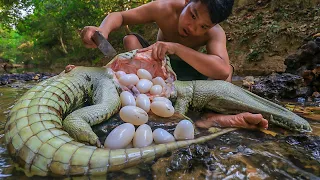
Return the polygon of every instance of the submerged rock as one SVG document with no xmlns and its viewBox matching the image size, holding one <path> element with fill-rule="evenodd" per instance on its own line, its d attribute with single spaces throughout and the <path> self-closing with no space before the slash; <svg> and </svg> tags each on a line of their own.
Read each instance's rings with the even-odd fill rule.
<svg viewBox="0 0 320 180">
<path fill-rule="evenodd" d="M 209 167 L 213 162 L 214 161 L 212 156 L 210 155 L 210 151 L 208 147 L 204 145 L 200 145 L 196 144 L 194 145 L 189 146 L 191 147 L 180 149 L 178 152 L 173 155 L 170 163 L 170 167 L 168 167 L 172 170 L 183 170 L 181 169 L 190 170 L 195 165 L 202 165 L 206 167 Z"/>
<path fill-rule="evenodd" d="M 305 153 L 308 157 L 317 161 L 320 163 L 320 137 L 318 136 L 312 136 L 300 135 L 296 135 L 294 136 L 287 136 L 285 139 L 286 143 L 287 143 L 293 146 L 296 150 L 302 152 L 300 153 Z"/>
<path fill-rule="evenodd" d="M 239 130 L 226 135 L 224 135 L 210 141 L 204 145 L 193 145 L 188 148 L 184 148 L 172 153 L 171 157 L 160 157 L 152 167 L 152 174 L 155 179 L 246 179 L 250 177 L 249 179 L 316 179 L 320 175 L 319 166 L 319 136 L 297 135 L 286 132 L 287 137 L 280 133 L 276 136 L 272 136 L 258 131 L 252 132 L 245 130 Z"/>
</svg>

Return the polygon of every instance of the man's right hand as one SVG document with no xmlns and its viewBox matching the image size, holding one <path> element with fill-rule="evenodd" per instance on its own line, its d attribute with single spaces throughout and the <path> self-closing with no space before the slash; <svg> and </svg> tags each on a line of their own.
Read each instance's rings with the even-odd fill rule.
<svg viewBox="0 0 320 180">
<path fill-rule="evenodd" d="M 96 31 L 100 31 L 101 33 L 101 29 L 97 27 L 93 26 L 85 26 L 81 32 L 81 37 L 83 42 L 85 46 L 85 47 L 90 48 L 97 48 L 97 46 L 92 39 L 92 37 L 95 32 Z M 108 36 L 104 35 L 107 40 Z"/>
</svg>

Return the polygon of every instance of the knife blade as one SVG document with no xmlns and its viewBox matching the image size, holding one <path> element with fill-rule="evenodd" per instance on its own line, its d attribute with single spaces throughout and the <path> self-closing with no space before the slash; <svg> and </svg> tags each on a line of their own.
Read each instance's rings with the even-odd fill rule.
<svg viewBox="0 0 320 180">
<path fill-rule="evenodd" d="M 107 61 L 108 64 L 112 59 L 114 57 L 118 54 L 117 53 L 115 49 L 113 47 L 108 41 L 99 31 L 95 31 L 94 36 L 93 34 L 92 39 L 95 43 L 100 51 L 105 55 L 105 58 Z"/>
</svg>

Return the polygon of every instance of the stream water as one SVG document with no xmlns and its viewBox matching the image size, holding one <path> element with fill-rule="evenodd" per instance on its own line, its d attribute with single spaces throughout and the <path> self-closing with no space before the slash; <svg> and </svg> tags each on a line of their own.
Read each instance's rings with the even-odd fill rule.
<svg viewBox="0 0 320 180">
<path fill-rule="evenodd" d="M 319 179 L 320 175 L 320 120 L 309 120 L 314 132 L 307 134 L 295 133 L 271 126 L 268 131 L 237 130 L 219 137 L 200 145 L 194 145 L 168 154 L 150 163 L 141 165 L 124 171 L 110 173 L 106 176 L 100 177 L 79 177 L 71 179 L 130 179 L 215 179 Z M 25 92 L 36 84 L 35 82 L 21 83 L 17 82 L 16 84 L 9 86 L 0 86 L 0 179 L 28 179 L 23 172 L 17 170 L 7 151 L 4 140 L 4 126 L 9 112 L 17 99 L 22 96 Z M 34 177 L 37 179 L 53 179 L 52 177 Z M 56 177 L 54 179 L 60 179 Z"/>
</svg>

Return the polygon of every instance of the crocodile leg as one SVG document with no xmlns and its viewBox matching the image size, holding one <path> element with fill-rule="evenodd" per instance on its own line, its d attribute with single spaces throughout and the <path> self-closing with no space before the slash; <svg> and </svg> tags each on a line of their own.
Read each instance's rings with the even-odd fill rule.
<svg viewBox="0 0 320 180">
<path fill-rule="evenodd" d="M 186 114 L 192 102 L 194 89 L 193 84 L 190 82 L 192 81 L 175 81 L 174 84 L 176 94 L 173 95 L 175 100 L 174 106 L 175 110 L 176 113 L 185 114 Z"/>
<path fill-rule="evenodd" d="M 243 112 L 259 113 L 268 118 L 270 122 L 288 129 L 303 132 L 310 132 L 311 128 L 308 122 L 299 116 L 285 108 L 250 92 L 230 83 L 223 81 L 216 80 L 214 81 L 193 81 L 194 91 L 192 102 L 192 107 L 199 109 L 208 109 L 224 114 L 235 114 Z"/>
<path fill-rule="evenodd" d="M 66 131 L 74 138 L 79 141 L 83 142 L 87 142 L 92 145 L 101 146 L 101 144 L 98 139 L 97 135 L 93 132 L 91 126 L 101 123 L 103 120 L 108 119 L 117 112 L 119 111 L 120 107 L 120 98 L 116 89 L 113 84 L 112 80 L 106 78 L 99 81 L 99 83 L 95 84 L 93 88 L 93 105 L 81 108 L 73 112 L 67 116 L 63 122 L 63 126 Z"/>
</svg>

